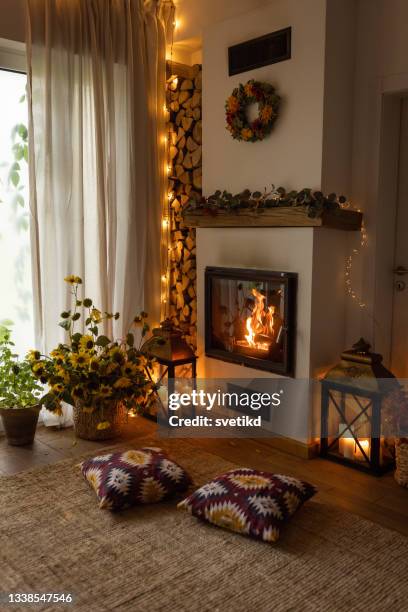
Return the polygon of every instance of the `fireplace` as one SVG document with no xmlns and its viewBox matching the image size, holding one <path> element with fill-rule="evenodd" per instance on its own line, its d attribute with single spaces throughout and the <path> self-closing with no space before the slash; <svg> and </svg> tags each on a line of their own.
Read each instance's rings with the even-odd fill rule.
<svg viewBox="0 0 408 612">
<path fill-rule="evenodd" d="M 232 268 L 207 267 L 205 271 L 205 353 L 210 357 L 288 376 L 293 376 L 294 371 L 295 307 L 297 283 L 297 275 L 292 273 Z"/>
</svg>

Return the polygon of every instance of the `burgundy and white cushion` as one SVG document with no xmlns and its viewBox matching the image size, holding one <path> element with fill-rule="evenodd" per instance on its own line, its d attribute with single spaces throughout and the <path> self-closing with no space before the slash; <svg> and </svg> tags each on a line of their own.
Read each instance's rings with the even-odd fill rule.
<svg viewBox="0 0 408 612">
<path fill-rule="evenodd" d="M 313 496 L 318 491 L 313 485 L 289 476 L 244 468 L 230 471 L 216 478 L 198 489 L 177 505 L 179 509 L 184 509 L 203 521 L 258 539 L 269 542 L 276 542 L 279 538 L 281 529 L 289 520 L 301 505 Z"/>
<path fill-rule="evenodd" d="M 159 502 L 168 498 L 177 493 L 184 493 L 191 483 L 191 479 L 185 470 L 166 455 L 161 449 L 144 447 L 140 449 L 131 449 L 124 451 L 98 455 L 81 463 L 80 467 L 85 478 L 94 490 L 98 498 L 100 508 L 105 508 L 115 511 L 141 504 L 147 504 Z"/>
</svg>

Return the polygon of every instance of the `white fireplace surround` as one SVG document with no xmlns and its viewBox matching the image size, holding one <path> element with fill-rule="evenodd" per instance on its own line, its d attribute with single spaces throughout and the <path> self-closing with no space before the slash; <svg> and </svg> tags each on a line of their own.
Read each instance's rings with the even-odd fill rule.
<svg viewBox="0 0 408 612">
<path fill-rule="evenodd" d="M 211 358 L 205 356 L 204 344 L 205 330 L 205 300 L 204 277 L 206 266 L 262 269 L 273 271 L 296 272 L 298 276 L 298 284 L 296 312 L 295 355 L 295 378 L 302 379 L 316 378 L 319 374 L 336 361 L 344 348 L 346 295 L 344 281 L 344 265 L 347 252 L 347 232 L 325 228 L 198 228 L 197 233 L 197 288 L 198 310 L 198 378 L 238 379 L 275 378 L 274 374 Z M 315 424 L 319 416 L 319 403 L 317 399 L 301 401 L 298 406 L 290 406 L 290 410 L 273 424 L 274 433 L 308 442 L 298 432 L 316 431 Z"/>
</svg>

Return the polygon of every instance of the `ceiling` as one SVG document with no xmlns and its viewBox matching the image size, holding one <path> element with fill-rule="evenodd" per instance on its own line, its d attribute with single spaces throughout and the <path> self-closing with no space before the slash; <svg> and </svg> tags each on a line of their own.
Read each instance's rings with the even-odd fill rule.
<svg viewBox="0 0 408 612">
<path fill-rule="evenodd" d="M 176 7 L 176 16 L 177 26 L 174 37 L 175 46 L 194 52 L 201 48 L 201 44 L 203 31 L 208 25 L 225 20 L 237 15 L 248 12 L 259 7 L 270 3 L 273 0 L 174 0 Z"/>
</svg>

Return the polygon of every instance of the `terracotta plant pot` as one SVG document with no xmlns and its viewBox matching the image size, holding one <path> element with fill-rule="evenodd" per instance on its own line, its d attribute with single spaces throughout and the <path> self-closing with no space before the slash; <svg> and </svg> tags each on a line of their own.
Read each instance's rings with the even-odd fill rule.
<svg viewBox="0 0 408 612">
<path fill-rule="evenodd" d="M 32 443 L 34 439 L 39 416 L 40 408 L 39 406 L 30 406 L 32 407 L 7 409 L 3 408 L 0 411 L 7 439 L 10 445 L 20 446 L 33 444 Z"/>
<path fill-rule="evenodd" d="M 398 438 L 395 443 L 396 457 L 396 464 L 395 479 L 399 485 L 408 488 L 408 438 Z"/>
<path fill-rule="evenodd" d="M 77 437 L 84 439 L 93 441 L 113 439 L 120 436 L 124 425 L 127 419 L 127 413 L 126 409 L 121 402 L 110 400 L 105 400 L 95 407 L 93 412 L 84 412 L 82 404 L 78 402 L 73 408 L 74 430 Z M 98 429 L 98 424 L 105 421 L 110 422 L 110 427 L 106 429 Z"/>
</svg>

